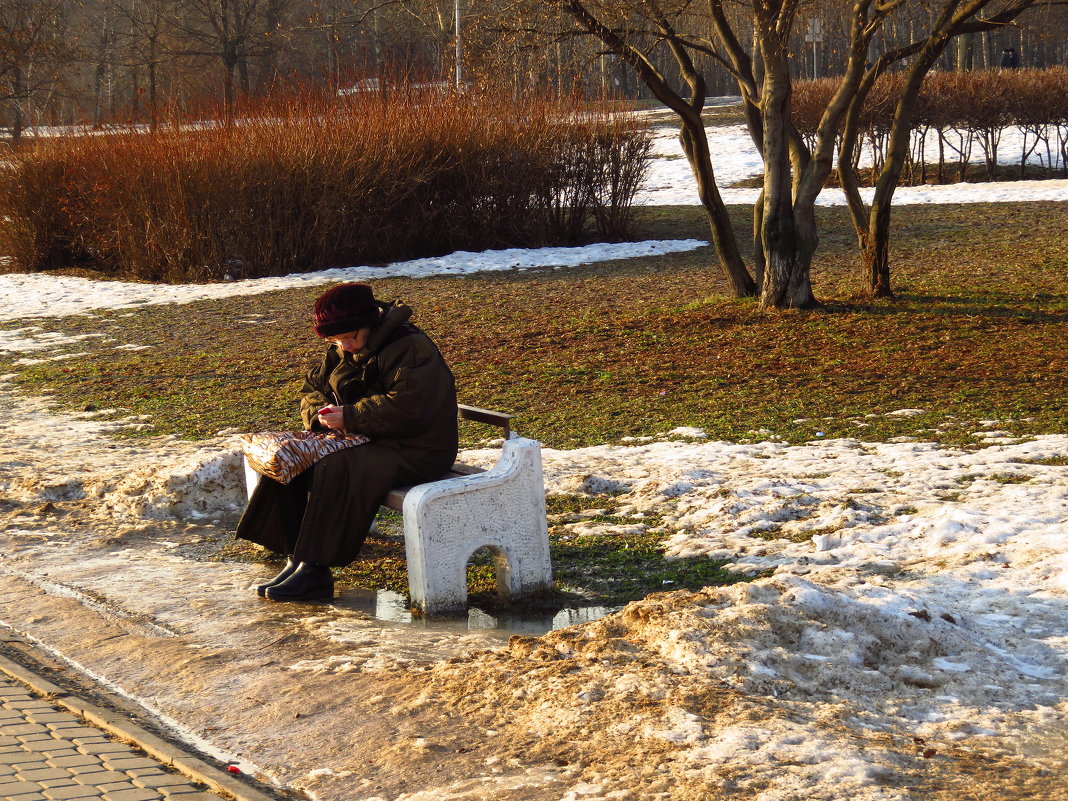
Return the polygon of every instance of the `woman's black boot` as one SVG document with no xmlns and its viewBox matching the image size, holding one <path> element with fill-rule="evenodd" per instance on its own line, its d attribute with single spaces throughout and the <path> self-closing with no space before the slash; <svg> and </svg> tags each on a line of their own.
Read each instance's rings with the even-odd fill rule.
<svg viewBox="0 0 1068 801">
<path fill-rule="evenodd" d="M 265 594 L 268 599 L 279 601 L 287 601 L 306 600 L 324 598 L 333 598 L 334 583 L 330 567 L 301 562 L 289 576 L 279 583 L 266 588 Z"/>
<path fill-rule="evenodd" d="M 267 582 L 262 584 L 256 585 L 257 594 L 261 597 L 266 597 L 265 592 L 267 588 L 277 585 L 289 577 L 297 568 L 299 563 L 289 558 L 283 568 L 277 575 Z"/>
</svg>

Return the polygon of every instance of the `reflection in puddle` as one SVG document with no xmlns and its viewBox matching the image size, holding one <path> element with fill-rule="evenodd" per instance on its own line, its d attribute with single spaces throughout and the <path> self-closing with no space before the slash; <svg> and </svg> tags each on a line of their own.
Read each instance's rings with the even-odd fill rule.
<svg viewBox="0 0 1068 801">
<path fill-rule="evenodd" d="M 489 630 L 507 634 L 540 635 L 552 630 L 596 620 L 612 612 L 617 611 L 618 607 L 591 606 L 521 612 L 511 611 L 494 615 L 474 607 L 469 608 L 466 615 L 422 617 L 413 614 L 408 607 L 404 596 L 394 592 L 351 588 L 344 591 L 334 602 L 335 606 L 365 613 L 381 621 L 407 624 L 415 627 L 444 630 Z"/>
</svg>

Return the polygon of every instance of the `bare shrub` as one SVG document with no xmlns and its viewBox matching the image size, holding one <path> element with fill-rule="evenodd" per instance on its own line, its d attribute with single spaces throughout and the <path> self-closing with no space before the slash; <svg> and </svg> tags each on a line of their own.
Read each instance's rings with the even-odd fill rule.
<svg viewBox="0 0 1068 801">
<path fill-rule="evenodd" d="M 939 183 L 970 178 L 968 167 L 974 153 L 982 153 L 987 180 L 994 180 L 1002 175 L 998 165 L 1004 161 L 1001 145 L 1004 130 L 1016 125 L 1024 136 L 1018 159 L 1018 176 L 1025 177 L 1029 161 L 1038 161 L 1038 169 L 1049 176 L 1068 175 L 1068 68 L 1052 67 L 1047 69 L 932 73 L 927 76 L 917 100 L 913 118 L 913 141 L 901 179 L 912 184 L 926 183 L 931 176 Z M 861 138 L 871 152 L 873 164 L 869 177 L 880 169 L 885 159 L 887 140 L 901 83 L 900 74 L 883 74 L 873 87 L 860 122 Z M 793 120 L 802 136 L 811 143 L 822 113 L 837 86 L 837 78 L 796 82 L 793 95 Z M 925 147 L 932 134 L 939 150 L 933 177 L 929 173 Z"/>
<path fill-rule="evenodd" d="M 69 200 L 70 196 L 66 161 L 30 151 L 24 154 L 17 165 L 5 165 L 0 171 L 0 207 L 7 218 L 0 227 L 0 251 L 10 258 L 0 268 L 9 271 L 28 264 L 37 265 L 42 269 L 64 266 L 74 261 L 73 233 L 68 220 Z"/>
<path fill-rule="evenodd" d="M 810 148 L 814 147 L 815 137 L 822 114 L 831 100 L 839 83 L 837 78 L 821 78 L 812 80 L 799 80 L 794 83 L 791 99 L 791 110 L 793 122 Z"/>
<path fill-rule="evenodd" d="M 31 271 L 79 263 L 107 273 L 155 280 L 182 281 L 285 274 L 359 262 L 372 263 L 488 247 L 578 242 L 593 234 L 611 238 L 625 235 L 632 198 L 647 167 L 649 143 L 646 129 L 606 112 L 581 111 L 537 98 L 521 102 L 495 95 L 473 97 L 410 92 L 329 98 L 295 97 L 267 101 L 226 121 L 175 121 L 151 131 L 134 128 L 40 142 L 17 153 L 0 180 L 0 204 L 12 221 L 4 233 L 14 269 Z"/>
</svg>

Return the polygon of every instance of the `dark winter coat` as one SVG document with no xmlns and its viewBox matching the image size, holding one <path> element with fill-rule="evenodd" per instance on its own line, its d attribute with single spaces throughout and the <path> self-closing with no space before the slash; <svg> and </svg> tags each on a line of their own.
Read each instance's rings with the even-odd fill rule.
<svg viewBox="0 0 1068 801">
<path fill-rule="evenodd" d="M 408 321 L 412 311 L 402 303 L 385 304 L 379 323 L 371 330 L 366 347 L 356 354 L 346 354 L 337 346 L 331 346 L 321 362 L 306 375 L 300 412 L 306 428 L 319 429 L 316 412 L 328 403 L 343 406 L 346 430 L 371 436 L 372 442 L 326 456 L 287 486 L 262 477 L 237 528 L 237 536 L 305 562 L 341 566 L 355 559 L 383 498 L 394 487 L 434 479 L 447 471 L 454 461 L 458 446 L 455 378 L 431 339 Z"/>
</svg>

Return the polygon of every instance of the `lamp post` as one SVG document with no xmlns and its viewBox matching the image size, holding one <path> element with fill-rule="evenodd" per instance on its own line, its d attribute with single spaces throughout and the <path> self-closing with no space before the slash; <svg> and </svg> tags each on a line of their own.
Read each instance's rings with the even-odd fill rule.
<svg viewBox="0 0 1068 801">
<path fill-rule="evenodd" d="M 462 56 L 461 33 L 461 17 L 460 0 L 455 0 L 454 10 L 455 32 L 455 87 L 458 92 L 462 90 Z"/>
</svg>

